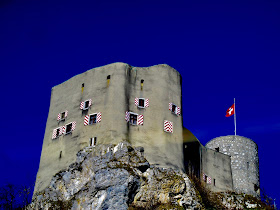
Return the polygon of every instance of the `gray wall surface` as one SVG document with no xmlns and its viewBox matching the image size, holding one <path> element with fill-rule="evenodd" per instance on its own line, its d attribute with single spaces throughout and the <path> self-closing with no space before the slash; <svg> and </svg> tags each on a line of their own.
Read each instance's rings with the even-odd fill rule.
<svg viewBox="0 0 280 210">
<path fill-rule="evenodd" d="M 228 136 L 224 136 L 218 137 L 208 142 L 205 147 L 209 148 L 214 149 L 219 147 L 220 152 L 231 156 L 231 162 L 233 181 L 233 187 L 236 192 L 250 194 L 255 196 L 259 196 L 259 185 L 260 187 L 259 178 L 259 168 L 258 149 L 257 145 L 250 139 L 240 136 L 235 136 L 232 135 Z"/>
<path fill-rule="evenodd" d="M 206 186 L 207 186 L 213 191 L 217 192 L 228 191 L 232 191 L 233 189 L 232 175 L 231 166 L 231 160 L 230 156 L 215 151 L 211 149 L 209 149 L 201 145 L 201 166 L 201 171 L 202 181 L 203 179 L 203 174 L 204 174 L 211 178 L 211 183 L 207 183 L 206 181 Z"/>
<path fill-rule="evenodd" d="M 183 170 L 183 155 L 182 146 L 183 142 L 182 131 L 183 128 L 181 115 L 174 115 L 169 109 L 169 102 L 173 103 L 182 108 L 181 101 L 181 76 L 176 70 L 169 66 L 164 64 L 144 68 L 136 67 L 132 67 L 124 63 L 115 63 L 108 65 L 92 69 L 75 76 L 63 83 L 52 88 L 50 105 L 43 144 L 39 169 L 37 175 L 35 188 L 34 192 L 44 189 L 49 183 L 53 175 L 59 171 L 64 169 L 75 161 L 76 153 L 84 147 L 89 145 L 89 139 L 93 137 L 97 137 L 97 144 L 111 143 L 115 144 L 123 140 L 127 140 L 134 146 L 141 146 L 145 148 L 145 155 L 148 161 L 161 167 L 170 167 Z M 60 135 L 57 139 L 52 139 L 53 130 L 58 127 L 63 126 L 71 122 L 76 122 L 76 128 L 70 134 L 64 135 Z M 125 114 L 127 110 L 144 116 L 144 121 L 143 125 L 131 125 L 125 121 Z M 86 115 L 101 112 L 101 122 L 94 124 L 84 126 L 84 120 Z M 134 103 L 135 97 L 149 99 L 149 107 L 143 108 L 138 108 Z M 173 133 L 164 132 L 163 127 L 164 119 L 173 122 Z M 87 111 L 80 110 L 80 102 L 88 99 L 92 99 L 92 104 Z M 57 115 L 66 110 L 68 111 L 68 115 L 65 121 L 57 121 Z M 141 80 L 144 80 L 143 87 L 141 90 Z M 110 81 L 108 86 L 107 79 L 110 74 Z M 82 85 L 84 82 L 84 87 L 82 92 Z"/>
</svg>

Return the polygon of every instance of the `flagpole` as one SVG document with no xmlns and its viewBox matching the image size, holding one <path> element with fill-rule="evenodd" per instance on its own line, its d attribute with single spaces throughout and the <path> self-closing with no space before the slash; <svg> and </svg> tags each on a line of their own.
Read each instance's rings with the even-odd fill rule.
<svg viewBox="0 0 280 210">
<path fill-rule="evenodd" d="M 236 135 L 236 110 L 235 101 L 235 97 L 234 99 L 234 118 L 235 132 L 235 137 Z"/>
</svg>

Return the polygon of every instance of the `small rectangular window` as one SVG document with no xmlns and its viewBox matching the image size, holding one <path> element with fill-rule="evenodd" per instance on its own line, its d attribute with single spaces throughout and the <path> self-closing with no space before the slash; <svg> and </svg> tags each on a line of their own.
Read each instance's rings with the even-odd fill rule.
<svg viewBox="0 0 280 210">
<path fill-rule="evenodd" d="M 138 107 L 144 108 L 145 106 L 145 99 L 143 98 L 139 98 L 139 103 Z"/>
<path fill-rule="evenodd" d="M 57 121 L 64 121 L 66 118 L 68 114 L 68 112 L 66 109 L 64 112 L 60 112 L 57 117 Z"/>
<path fill-rule="evenodd" d="M 206 174 L 205 177 L 204 181 L 207 182 L 207 180 L 208 176 Z"/>
<path fill-rule="evenodd" d="M 214 149 L 217 151 L 215 152 L 219 152 L 219 147 L 218 147 Z"/>
<path fill-rule="evenodd" d="M 249 170 L 249 162 L 247 162 L 247 170 Z"/>
<path fill-rule="evenodd" d="M 61 120 L 65 119 L 65 112 L 62 112 L 61 115 Z"/>
<path fill-rule="evenodd" d="M 85 101 L 84 105 L 84 109 L 88 109 L 89 107 L 89 101 Z"/>
<path fill-rule="evenodd" d="M 180 109 L 181 108 L 172 103 L 169 103 L 169 109 L 171 112 L 172 113 L 178 116 L 181 114 Z"/>
<path fill-rule="evenodd" d="M 66 125 L 66 134 L 67 134 L 71 133 L 72 129 L 72 123 L 70 123 Z"/>
<path fill-rule="evenodd" d="M 137 125 L 137 115 L 136 114 L 130 113 L 130 122 L 129 120 L 130 124 L 134 125 Z"/>
<path fill-rule="evenodd" d="M 81 89 L 82 94 L 84 89 L 84 84 L 83 82 Z"/>
<path fill-rule="evenodd" d="M 96 121 L 97 114 L 92 114 L 94 115 L 90 115 L 89 122 L 89 124 L 93 124 L 97 122 Z"/>
<path fill-rule="evenodd" d="M 215 178 L 213 181 L 214 187 L 215 185 Z"/>
<path fill-rule="evenodd" d="M 171 109 L 172 113 L 175 113 L 176 115 L 176 110 L 177 106 L 173 104 L 172 105 L 172 111 Z"/>
<path fill-rule="evenodd" d="M 97 141 L 97 137 L 92 137 L 94 138 L 90 138 L 90 146 L 96 146 Z"/>
<path fill-rule="evenodd" d="M 62 131 L 63 127 L 59 127 L 54 129 L 53 128 L 52 139 L 55 139 L 59 137 L 62 133 Z"/>
<path fill-rule="evenodd" d="M 107 77 L 107 88 L 109 86 L 110 82 L 110 78 L 111 78 L 109 74 Z"/>
<path fill-rule="evenodd" d="M 92 99 L 87 99 L 89 100 L 82 101 L 80 104 L 80 108 L 81 110 L 85 110 L 89 109 L 89 108 L 92 104 Z"/>
</svg>

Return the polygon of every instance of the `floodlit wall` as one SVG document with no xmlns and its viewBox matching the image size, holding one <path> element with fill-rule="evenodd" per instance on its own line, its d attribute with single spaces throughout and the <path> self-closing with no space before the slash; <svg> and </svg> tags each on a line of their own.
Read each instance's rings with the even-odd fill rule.
<svg viewBox="0 0 280 210">
<path fill-rule="evenodd" d="M 52 88 L 50 105 L 43 144 L 39 169 L 37 175 L 35 188 L 35 192 L 44 189 L 49 183 L 53 175 L 59 171 L 64 169 L 75 161 L 77 152 L 91 143 L 90 139 L 95 138 L 97 144 L 111 143 L 115 144 L 123 140 L 127 140 L 134 146 L 141 146 L 145 148 L 145 155 L 148 161 L 161 167 L 169 167 L 183 170 L 182 131 L 181 102 L 181 76 L 176 70 L 169 66 L 164 64 L 145 68 L 136 67 L 132 67 L 124 63 L 115 63 L 108 65 L 92 69 L 75 76 L 63 83 Z M 136 125 L 131 125 L 129 116 L 125 119 L 128 113 L 137 115 Z M 145 99 L 144 107 L 139 107 L 137 104 L 141 98 Z M 90 115 L 96 114 L 95 123 L 90 124 Z M 68 123 L 72 123 L 70 128 L 70 132 L 66 133 Z M 172 112 L 171 104 L 177 105 L 176 110 Z M 83 106 L 88 102 L 89 108 L 83 111 Z M 66 112 L 66 117 L 62 120 L 63 116 Z"/>
</svg>

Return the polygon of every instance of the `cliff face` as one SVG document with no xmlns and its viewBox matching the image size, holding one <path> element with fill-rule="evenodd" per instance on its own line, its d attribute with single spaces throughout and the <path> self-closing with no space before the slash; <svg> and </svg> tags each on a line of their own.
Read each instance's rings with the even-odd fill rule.
<svg viewBox="0 0 280 210">
<path fill-rule="evenodd" d="M 144 147 L 132 148 L 130 144 L 126 142 L 122 142 L 115 146 L 111 144 L 103 145 L 98 145 L 95 147 L 87 147 L 78 153 L 76 162 L 70 165 L 67 169 L 56 174 L 47 188 L 33 196 L 33 201 L 28 209 L 59 209 L 63 208 L 68 209 L 128 209 L 141 208 L 145 209 L 161 207 L 166 208 L 182 209 L 187 208 L 200 208 L 202 207 L 190 180 L 186 174 L 170 169 L 164 169 L 151 166 L 144 157 Z"/>
</svg>

